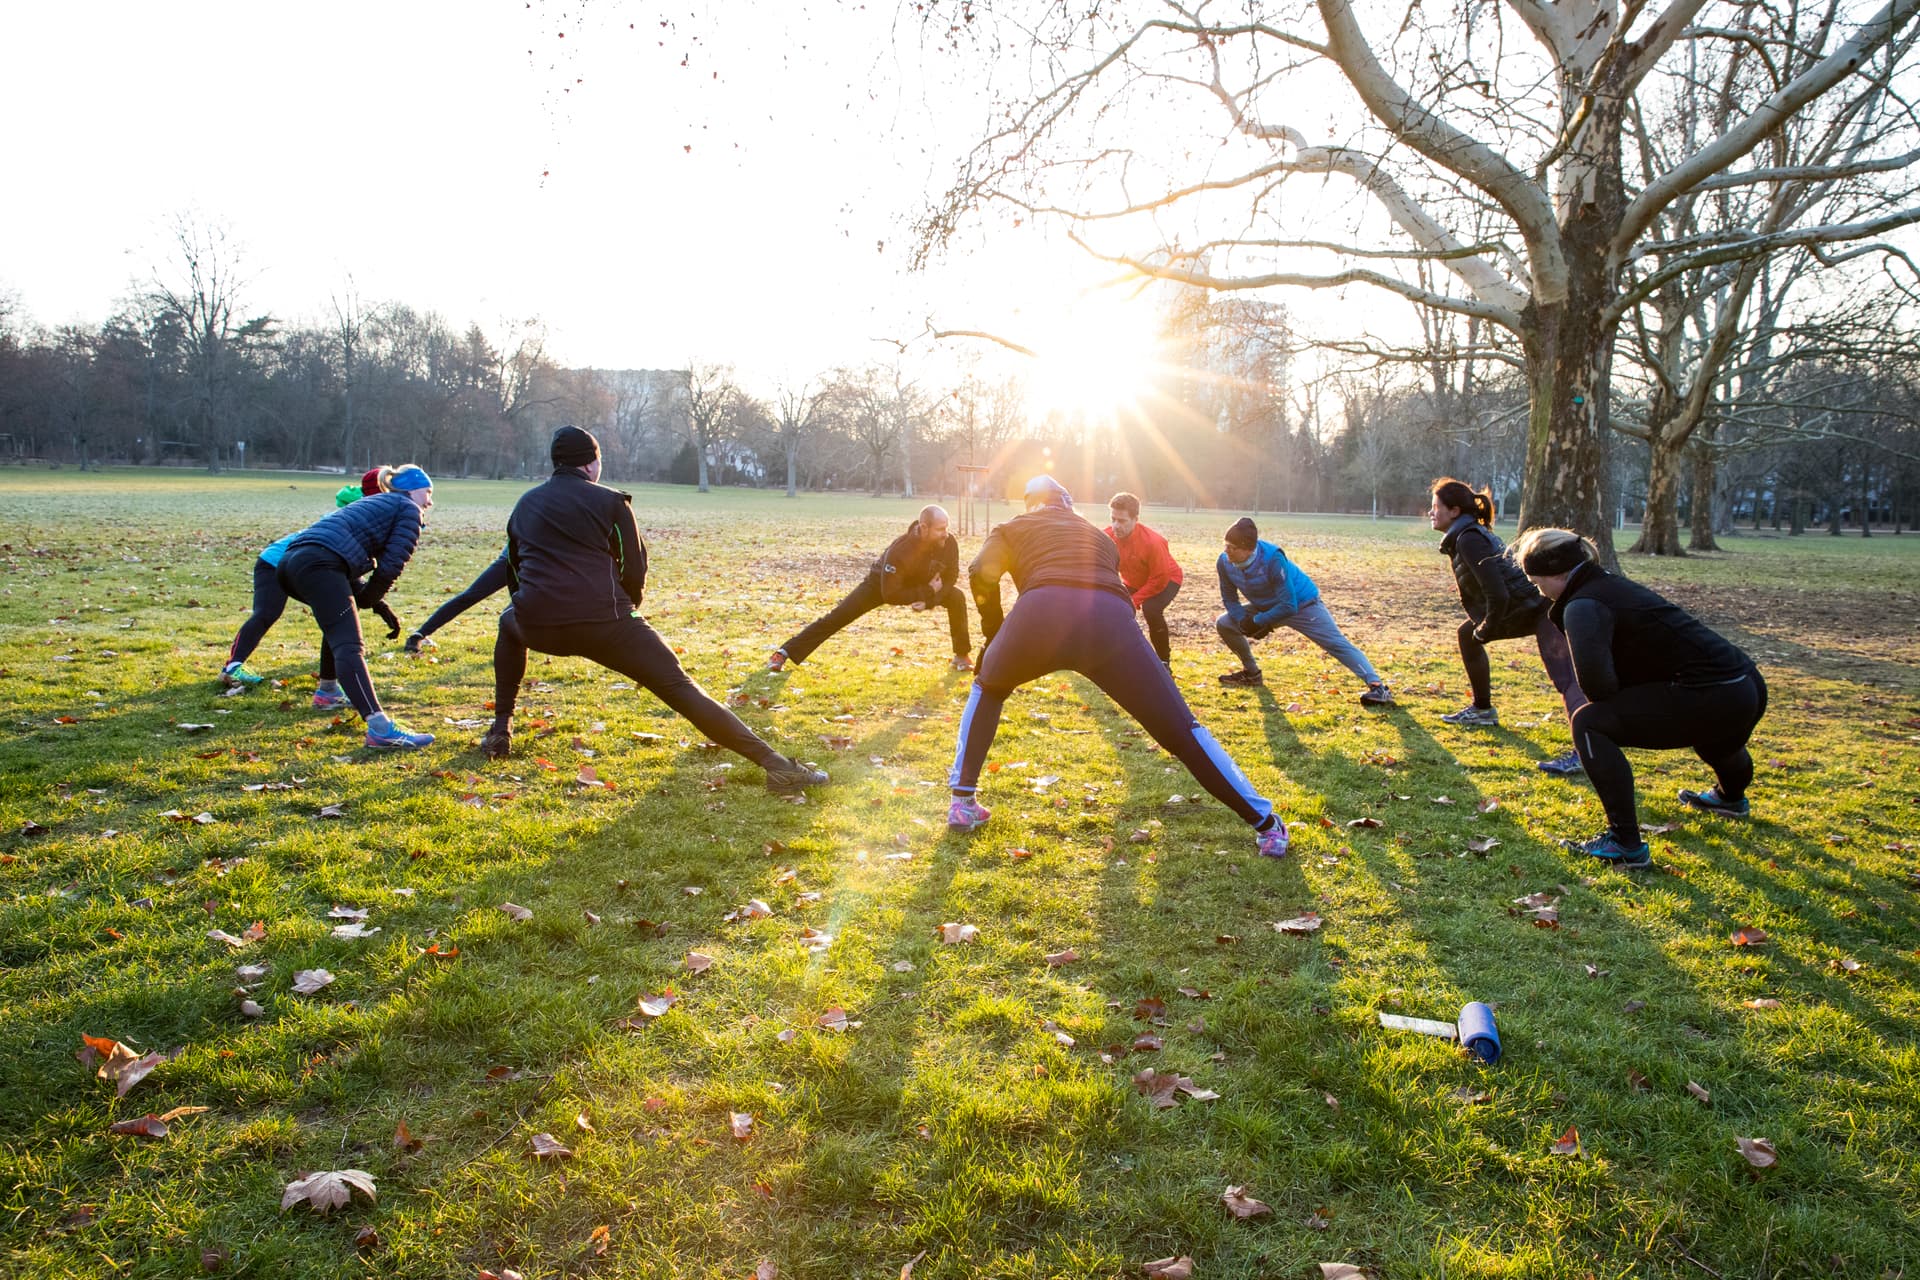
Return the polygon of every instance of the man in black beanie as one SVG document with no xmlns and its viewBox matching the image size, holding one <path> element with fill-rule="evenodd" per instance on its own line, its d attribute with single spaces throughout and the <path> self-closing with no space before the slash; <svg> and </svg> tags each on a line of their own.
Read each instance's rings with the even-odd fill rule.
<svg viewBox="0 0 1920 1280">
<path fill-rule="evenodd" d="M 530 649 L 558 656 L 581 656 L 628 677 L 689 721 L 709 739 L 763 767 L 769 791 L 788 792 L 827 782 L 828 775 L 776 752 L 685 674 L 670 648 L 639 615 L 648 557 L 632 515 L 630 495 L 598 483 L 602 468 L 597 441 L 590 432 L 572 425 L 555 430 L 550 447 L 554 476 L 520 497 L 509 518 L 506 557 L 513 603 L 501 614 L 495 652 L 495 720 L 481 740 L 480 751 L 490 758 L 505 758 L 511 748 L 511 718 Z"/>
</svg>

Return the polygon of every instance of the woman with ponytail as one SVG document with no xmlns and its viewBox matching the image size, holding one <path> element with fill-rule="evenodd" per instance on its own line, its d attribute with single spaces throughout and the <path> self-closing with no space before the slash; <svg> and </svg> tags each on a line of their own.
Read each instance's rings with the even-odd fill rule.
<svg viewBox="0 0 1920 1280">
<path fill-rule="evenodd" d="M 1566 529 L 1529 530 L 1516 544 L 1515 555 L 1528 578 L 1552 604 L 1549 617 L 1565 635 L 1580 685 L 1590 699 L 1572 717 L 1575 746 L 1606 812 L 1609 827 L 1589 840 L 1564 842 L 1577 851 L 1631 870 L 1650 866 L 1650 852 L 1638 828 L 1632 769 L 1621 748 L 1690 749 L 1715 773 L 1715 784 L 1703 791 L 1680 789 L 1678 799 L 1695 810 L 1740 818 L 1750 812 L 1746 792 L 1755 771 L 1746 744 L 1767 707 L 1767 686 L 1747 654 L 1678 607 L 1644 586 L 1601 569 L 1593 543 Z"/>
<path fill-rule="evenodd" d="M 1533 637 L 1548 675 L 1563 700 L 1569 720 L 1587 700 L 1575 678 L 1565 639 L 1548 616 L 1550 602 L 1531 584 L 1491 530 L 1495 512 L 1489 490 L 1476 491 L 1461 481 L 1447 476 L 1431 484 L 1430 524 L 1444 534 L 1440 549 L 1450 560 L 1462 604 L 1468 616 L 1458 628 L 1458 645 L 1473 698 L 1469 706 L 1441 717 L 1445 722 L 1463 726 L 1496 726 L 1499 718 L 1491 700 L 1490 665 L 1485 646 L 1491 641 Z M 1539 769 L 1559 776 L 1579 772 L 1582 766 L 1577 752 L 1569 751 L 1539 764 Z"/>
</svg>

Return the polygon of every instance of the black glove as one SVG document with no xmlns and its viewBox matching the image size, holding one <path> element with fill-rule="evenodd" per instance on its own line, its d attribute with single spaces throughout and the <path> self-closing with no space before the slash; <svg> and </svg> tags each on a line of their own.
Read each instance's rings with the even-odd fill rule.
<svg viewBox="0 0 1920 1280">
<path fill-rule="evenodd" d="M 1253 638 L 1257 638 L 1264 634 L 1266 629 L 1256 618 L 1252 612 L 1242 613 L 1236 624 L 1243 635 Z"/>
<path fill-rule="evenodd" d="M 370 607 L 388 626 L 387 638 L 391 640 L 399 637 L 402 625 L 391 607 L 383 601 L 374 601 Z"/>
</svg>

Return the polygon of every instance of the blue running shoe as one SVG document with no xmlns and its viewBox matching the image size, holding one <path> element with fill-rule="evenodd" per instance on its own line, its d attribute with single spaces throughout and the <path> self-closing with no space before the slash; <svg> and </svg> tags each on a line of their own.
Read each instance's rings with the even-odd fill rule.
<svg viewBox="0 0 1920 1280">
<path fill-rule="evenodd" d="M 1564 777 L 1582 772 L 1584 767 L 1581 762 L 1576 751 L 1570 749 L 1553 758 L 1537 762 L 1536 769 L 1551 775 Z"/>
<path fill-rule="evenodd" d="M 1636 846 L 1630 846 L 1619 840 L 1610 828 L 1585 841 L 1564 840 L 1560 842 L 1571 850 L 1629 870 L 1645 869 L 1651 865 L 1650 847 L 1643 841 Z"/>
<path fill-rule="evenodd" d="M 370 748 L 411 750 L 426 747 L 434 742 L 434 735 L 427 733 L 415 733 L 407 730 L 389 715 L 380 712 L 367 722 L 365 745 Z"/>
<path fill-rule="evenodd" d="M 1725 800 L 1715 787 L 1701 792 L 1684 789 L 1679 790 L 1678 797 L 1681 802 L 1697 810 L 1727 816 L 1744 817 L 1750 813 L 1750 805 L 1745 797 L 1732 801 Z"/>
<path fill-rule="evenodd" d="M 223 687 L 255 687 L 265 683 L 265 677 L 254 673 L 239 662 L 232 662 L 223 667 L 220 680 Z"/>
</svg>

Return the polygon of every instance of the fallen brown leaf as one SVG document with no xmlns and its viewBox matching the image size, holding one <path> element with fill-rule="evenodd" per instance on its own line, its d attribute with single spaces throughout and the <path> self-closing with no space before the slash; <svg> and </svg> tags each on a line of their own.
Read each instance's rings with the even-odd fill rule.
<svg viewBox="0 0 1920 1280">
<path fill-rule="evenodd" d="M 1756 927 L 1742 927 L 1734 931 L 1730 938 L 1731 943 L 1738 947 L 1753 947 L 1761 945 L 1768 941 L 1768 935 L 1762 930 Z"/>
<path fill-rule="evenodd" d="M 573 1156 L 573 1151 L 548 1133 L 537 1133 L 530 1139 L 530 1158 L 539 1159 L 567 1159 Z"/>
<path fill-rule="evenodd" d="M 1076 961 L 1080 958 L 1077 952 L 1070 948 L 1054 953 L 1049 953 L 1044 956 L 1046 964 L 1050 967 L 1057 968 Z"/>
<path fill-rule="evenodd" d="M 1570 1126 L 1551 1146 L 1552 1153 L 1557 1155 L 1578 1156 L 1582 1153 L 1581 1141 L 1576 1127 Z"/>
<path fill-rule="evenodd" d="M 361 1169 L 342 1170 L 313 1172 L 288 1184 L 283 1191 L 282 1211 L 304 1200 L 316 1213 L 325 1214 L 348 1203 L 356 1190 L 372 1201 L 377 1199 L 374 1177 Z"/>
<path fill-rule="evenodd" d="M 729 1113 L 729 1126 L 732 1136 L 743 1142 L 751 1140 L 752 1134 L 753 1116 L 749 1113 Z"/>
<path fill-rule="evenodd" d="M 1182 1255 L 1142 1263 L 1142 1269 L 1149 1280 L 1191 1280 L 1193 1273 L 1193 1259 L 1189 1256 Z"/>
<path fill-rule="evenodd" d="M 1710 1104 L 1711 1100 L 1709 1091 L 1695 1081 L 1688 1081 L 1686 1091 L 1703 1104 Z"/>
<path fill-rule="evenodd" d="M 1229 1185 L 1220 1198 L 1232 1217 L 1242 1220 L 1272 1213 L 1271 1207 L 1265 1203 L 1246 1195 L 1244 1187 Z"/>
<path fill-rule="evenodd" d="M 1771 1167 L 1777 1163 L 1777 1154 L 1770 1141 L 1764 1138 L 1736 1137 L 1735 1141 L 1742 1156 L 1754 1169 L 1762 1169 Z"/>
</svg>

